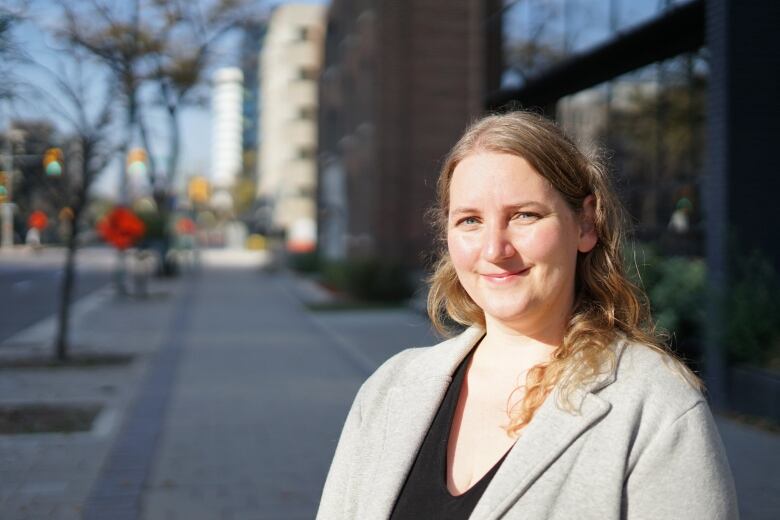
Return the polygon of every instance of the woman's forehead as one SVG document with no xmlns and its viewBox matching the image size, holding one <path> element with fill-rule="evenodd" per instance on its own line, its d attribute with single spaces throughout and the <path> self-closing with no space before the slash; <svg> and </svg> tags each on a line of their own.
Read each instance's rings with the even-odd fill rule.
<svg viewBox="0 0 780 520">
<path fill-rule="evenodd" d="M 449 189 L 450 206 L 469 201 L 479 202 L 490 201 L 509 201 L 513 204 L 526 199 L 530 200 L 542 198 L 547 199 L 558 194 L 548 180 L 541 175 L 522 157 L 504 153 L 487 152 L 469 155 L 459 162 L 453 172 Z"/>
</svg>

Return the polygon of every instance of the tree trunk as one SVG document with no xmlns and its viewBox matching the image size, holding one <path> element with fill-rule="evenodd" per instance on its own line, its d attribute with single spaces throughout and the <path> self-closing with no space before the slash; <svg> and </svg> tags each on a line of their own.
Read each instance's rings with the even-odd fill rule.
<svg viewBox="0 0 780 520">
<path fill-rule="evenodd" d="M 176 104 L 168 103 L 167 107 L 169 127 L 169 154 L 164 175 L 164 181 L 160 187 L 155 190 L 155 197 L 159 213 L 163 221 L 168 224 L 173 208 L 172 196 L 176 170 L 180 149 L 180 134 L 178 120 L 178 113 Z M 171 246 L 170 233 L 167 228 L 160 252 L 162 271 L 162 276 L 172 276 L 176 274 L 176 266 L 167 259 Z"/>
<path fill-rule="evenodd" d="M 132 78 L 127 78 L 124 85 L 125 93 L 127 100 L 125 128 L 125 141 L 122 147 L 121 167 L 120 192 L 119 199 L 120 205 L 129 207 L 129 202 L 127 157 L 137 123 L 137 102 L 136 98 L 137 92 Z M 121 297 L 128 296 L 128 291 L 126 281 L 126 255 L 124 250 L 117 249 L 117 263 L 114 275 L 116 293 Z"/>
<path fill-rule="evenodd" d="M 78 221 L 81 207 L 74 208 L 73 217 L 70 223 L 70 231 L 68 239 L 66 260 L 60 295 L 60 303 L 58 325 L 58 329 L 56 341 L 56 359 L 62 362 L 66 361 L 69 355 L 68 350 L 68 339 L 71 302 L 75 276 L 75 262 L 77 245 L 78 225 Z"/>
<path fill-rule="evenodd" d="M 180 132 L 177 106 L 174 104 L 168 104 L 167 111 L 168 111 L 170 150 L 167 167 L 166 176 L 166 184 L 169 189 L 173 186 L 180 152 Z"/>
<path fill-rule="evenodd" d="M 143 117 L 138 117 L 138 124 L 142 141 L 144 146 L 149 167 L 149 175 L 151 182 L 153 192 L 157 191 L 159 182 L 158 181 L 157 163 L 151 148 L 151 142 L 148 133 L 145 121 Z"/>
<path fill-rule="evenodd" d="M 75 276 L 76 255 L 79 230 L 79 221 L 87 200 L 87 192 L 91 183 L 92 177 L 89 167 L 89 160 L 93 150 L 90 144 L 82 139 L 80 153 L 81 184 L 78 189 L 72 209 L 73 213 L 70 221 L 63 280 L 61 285 L 57 335 L 55 342 L 55 355 L 57 361 L 64 362 L 69 358 L 69 336 L 70 312 Z"/>
</svg>

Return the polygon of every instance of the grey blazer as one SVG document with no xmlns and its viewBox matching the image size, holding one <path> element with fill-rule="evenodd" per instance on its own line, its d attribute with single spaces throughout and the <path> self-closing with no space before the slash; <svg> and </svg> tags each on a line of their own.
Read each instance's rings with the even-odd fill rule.
<svg viewBox="0 0 780 520">
<path fill-rule="evenodd" d="M 640 344 L 616 343 L 617 368 L 574 394 L 579 413 L 570 413 L 559 406 L 556 391 L 545 401 L 510 451 L 472 513 L 470 519 L 668 519 L 738 519 L 735 490 L 728 463 L 712 417 L 704 398 L 669 367 L 663 355 Z M 317 516 L 319 520 L 387 519 L 457 366 L 485 332 L 473 327 L 456 337 L 432 347 L 405 350 L 384 363 L 362 386 L 347 417 L 327 479 Z"/>
</svg>

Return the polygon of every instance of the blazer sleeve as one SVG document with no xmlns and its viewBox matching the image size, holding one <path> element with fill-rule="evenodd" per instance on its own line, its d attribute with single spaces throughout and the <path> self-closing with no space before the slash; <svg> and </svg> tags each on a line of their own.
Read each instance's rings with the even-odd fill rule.
<svg viewBox="0 0 780 520">
<path fill-rule="evenodd" d="M 355 497 L 350 488 L 355 485 L 356 477 L 354 473 L 356 469 L 356 463 L 359 459 L 359 440 L 362 417 L 362 400 L 363 388 L 362 386 L 351 407 L 344 425 L 325 483 L 316 518 L 318 520 L 345 519 L 354 518 Z"/>
<path fill-rule="evenodd" d="M 626 481 L 623 508 L 623 517 L 629 520 L 661 518 L 675 518 L 695 520 L 730 520 L 739 518 L 735 488 L 725 453 L 712 416 L 706 403 L 699 401 L 674 421 L 657 433 L 641 455 Z"/>
</svg>

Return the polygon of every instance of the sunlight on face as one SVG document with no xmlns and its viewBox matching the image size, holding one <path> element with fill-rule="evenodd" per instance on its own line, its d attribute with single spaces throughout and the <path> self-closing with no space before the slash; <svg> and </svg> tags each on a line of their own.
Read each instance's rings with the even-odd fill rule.
<svg viewBox="0 0 780 520">
<path fill-rule="evenodd" d="M 448 218 L 448 249 L 460 282 L 475 303 L 483 309 L 489 326 L 496 321 L 526 334 L 535 334 L 566 323 L 573 302 L 577 253 L 589 251 L 595 243 L 593 232 L 581 229 L 579 216 L 572 211 L 558 192 L 521 157 L 508 154 L 484 152 L 468 156 L 460 162 L 454 170 L 450 188 L 450 202 Z"/>
</svg>

